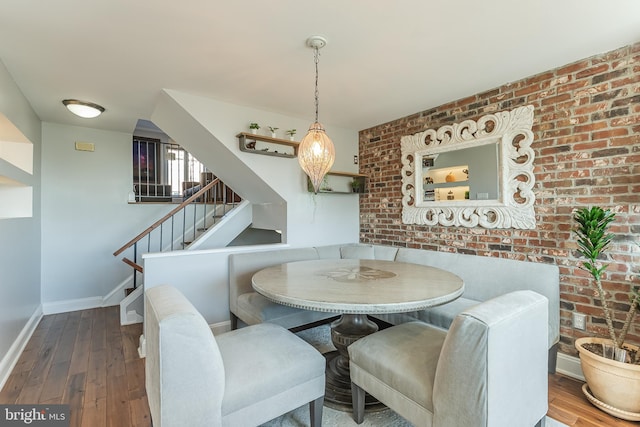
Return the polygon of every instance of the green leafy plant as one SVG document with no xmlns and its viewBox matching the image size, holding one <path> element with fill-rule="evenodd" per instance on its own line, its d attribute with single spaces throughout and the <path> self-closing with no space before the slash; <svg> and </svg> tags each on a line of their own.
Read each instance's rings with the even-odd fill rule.
<svg viewBox="0 0 640 427">
<path fill-rule="evenodd" d="M 274 133 L 280 128 L 276 127 L 272 127 L 270 126 L 268 127 L 271 132 Z"/>
<path fill-rule="evenodd" d="M 582 262 L 582 267 L 590 273 L 602 305 L 606 323 L 611 340 L 617 348 L 621 348 L 631 323 L 640 303 L 640 294 L 637 288 L 633 288 L 630 292 L 630 307 L 627 313 L 625 321 L 619 335 L 614 330 L 612 308 L 607 298 L 602 283 L 602 276 L 608 265 L 601 262 L 601 257 L 615 236 L 608 231 L 610 225 L 615 219 L 615 213 L 596 206 L 589 208 L 580 208 L 574 214 L 574 219 L 578 226 L 573 230 L 578 237 L 578 252 L 587 260 Z"/>
<path fill-rule="evenodd" d="M 296 133 L 297 132 L 296 129 L 291 129 L 286 131 L 286 134 L 290 136 L 294 136 Z"/>
<path fill-rule="evenodd" d="M 260 125 L 259 127 L 258 123 L 250 123 L 249 128 L 252 129 L 256 129 L 256 130 L 260 129 Z"/>
</svg>

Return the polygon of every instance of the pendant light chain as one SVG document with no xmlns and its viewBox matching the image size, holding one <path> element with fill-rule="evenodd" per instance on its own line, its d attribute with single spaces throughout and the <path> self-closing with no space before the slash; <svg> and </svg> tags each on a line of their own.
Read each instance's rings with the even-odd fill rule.
<svg viewBox="0 0 640 427">
<path fill-rule="evenodd" d="M 320 36 L 312 36 L 307 41 L 307 46 L 312 47 L 314 51 L 315 77 L 315 122 L 312 123 L 307 134 L 301 141 L 298 146 L 298 161 L 303 171 L 306 173 L 313 188 L 313 192 L 317 194 L 325 176 L 332 166 L 335 159 L 335 149 L 333 143 L 318 120 L 319 116 L 319 90 L 318 86 L 319 74 L 319 49 L 326 45 L 326 40 Z"/>
<path fill-rule="evenodd" d="M 314 50 L 315 73 L 315 122 L 318 122 L 319 100 L 318 77 L 319 52 L 319 51 L 318 47 L 315 47 Z"/>
</svg>

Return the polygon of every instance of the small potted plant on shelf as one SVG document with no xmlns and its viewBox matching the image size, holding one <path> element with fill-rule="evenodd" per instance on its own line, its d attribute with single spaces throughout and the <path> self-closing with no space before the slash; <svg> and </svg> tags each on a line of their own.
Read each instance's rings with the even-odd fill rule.
<svg viewBox="0 0 640 427">
<path fill-rule="evenodd" d="M 624 343 L 625 337 L 640 303 L 640 296 L 637 287 L 630 286 L 629 297 L 629 307 L 622 327 L 617 334 L 614 326 L 615 318 L 613 310 L 613 304 L 620 306 L 622 302 L 610 302 L 602 282 L 602 277 L 608 265 L 602 263 L 605 251 L 615 236 L 608 231 L 609 225 L 615 220 L 615 213 L 598 207 L 577 209 L 573 216 L 577 226 L 574 231 L 578 238 L 578 253 L 587 260 L 582 262 L 582 267 L 591 274 L 591 281 L 603 311 L 608 332 L 610 338 L 585 337 L 576 339 L 575 346 L 580 355 L 581 366 L 586 380 L 582 390 L 591 403 L 603 410 L 617 417 L 633 421 L 640 421 L 640 360 L 639 347 Z"/>
<path fill-rule="evenodd" d="M 272 127 L 270 126 L 268 127 L 271 133 L 271 137 L 274 138 L 276 138 L 276 131 L 280 128 L 276 127 Z"/>
<path fill-rule="evenodd" d="M 252 134 L 257 134 L 257 132 L 260 128 L 261 127 L 257 124 L 259 123 L 250 123 L 249 128 L 250 129 Z"/>
<path fill-rule="evenodd" d="M 359 179 L 355 178 L 351 181 L 352 192 L 355 193 L 360 193 L 361 191 L 361 183 Z"/>
<path fill-rule="evenodd" d="M 296 129 L 291 129 L 286 131 L 286 134 L 289 135 L 289 139 L 292 141 L 294 140 L 294 136 L 296 133 L 297 132 Z"/>
</svg>

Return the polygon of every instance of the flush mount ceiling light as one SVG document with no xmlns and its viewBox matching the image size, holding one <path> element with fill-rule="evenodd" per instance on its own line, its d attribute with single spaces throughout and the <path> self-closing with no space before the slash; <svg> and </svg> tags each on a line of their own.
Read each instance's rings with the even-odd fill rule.
<svg viewBox="0 0 640 427">
<path fill-rule="evenodd" d="M 331 139 L 327 136 L 323 127 L 318 121 L 318 107 L 319 103 L 318 78 L 319 49 L 325 46 L 327 42 L 325 38 L 321 36 L 310 36 L 306 42 L 307 46 L 314 49 L 315 75 L 315 121 L 310 127 L 307 134 L 302 140 L 298 148 L 298 160 L 300 165 L 304 172 L 308 175 L 316 194 L 324 177 L 334 163 L 335 157 L 335 150 Z"/>
<path fill-rule="evenodd" d="M 67 107 L 67 109 L 76 115 L 83 118 L 94 118 L 98 116 L 105 111 L 105 108 L 97 104 L 89 102 L 81 101 L 73 99 L 66 99 L 61 102 Z"/>
</svg>

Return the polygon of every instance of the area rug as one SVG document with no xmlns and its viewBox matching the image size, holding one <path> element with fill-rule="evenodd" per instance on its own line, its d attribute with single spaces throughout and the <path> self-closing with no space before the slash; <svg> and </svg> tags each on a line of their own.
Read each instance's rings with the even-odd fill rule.
<svg viewBox="0 0 640 427">
<path fill-rule="evenodd" d="M 412 424 L 407 421 L 390 409 L 376 412 L 369 412 L 365 413 L 364 422 L 359 425 L 353 421 L 351 412 L 344 412 L 332 409 L 325 406 L 323 410 L 322 427 L 347 427 L 351 426 L 370 427 L 412 427 Z M 307 404 L 297 409 L 264 424 L 260 427 L 304 427 L 309 426 L 309 408 Z M 301 338 L 308 342 L 323 353 L 335 350 L 330 339 L 330 330 L 328 325 L 323 325 L 318 327 L 297 333 Z M 567 427 L 567 426 L 551 418 L 547 417 L 545 423 L 545 427 Z"/>
</svg>

